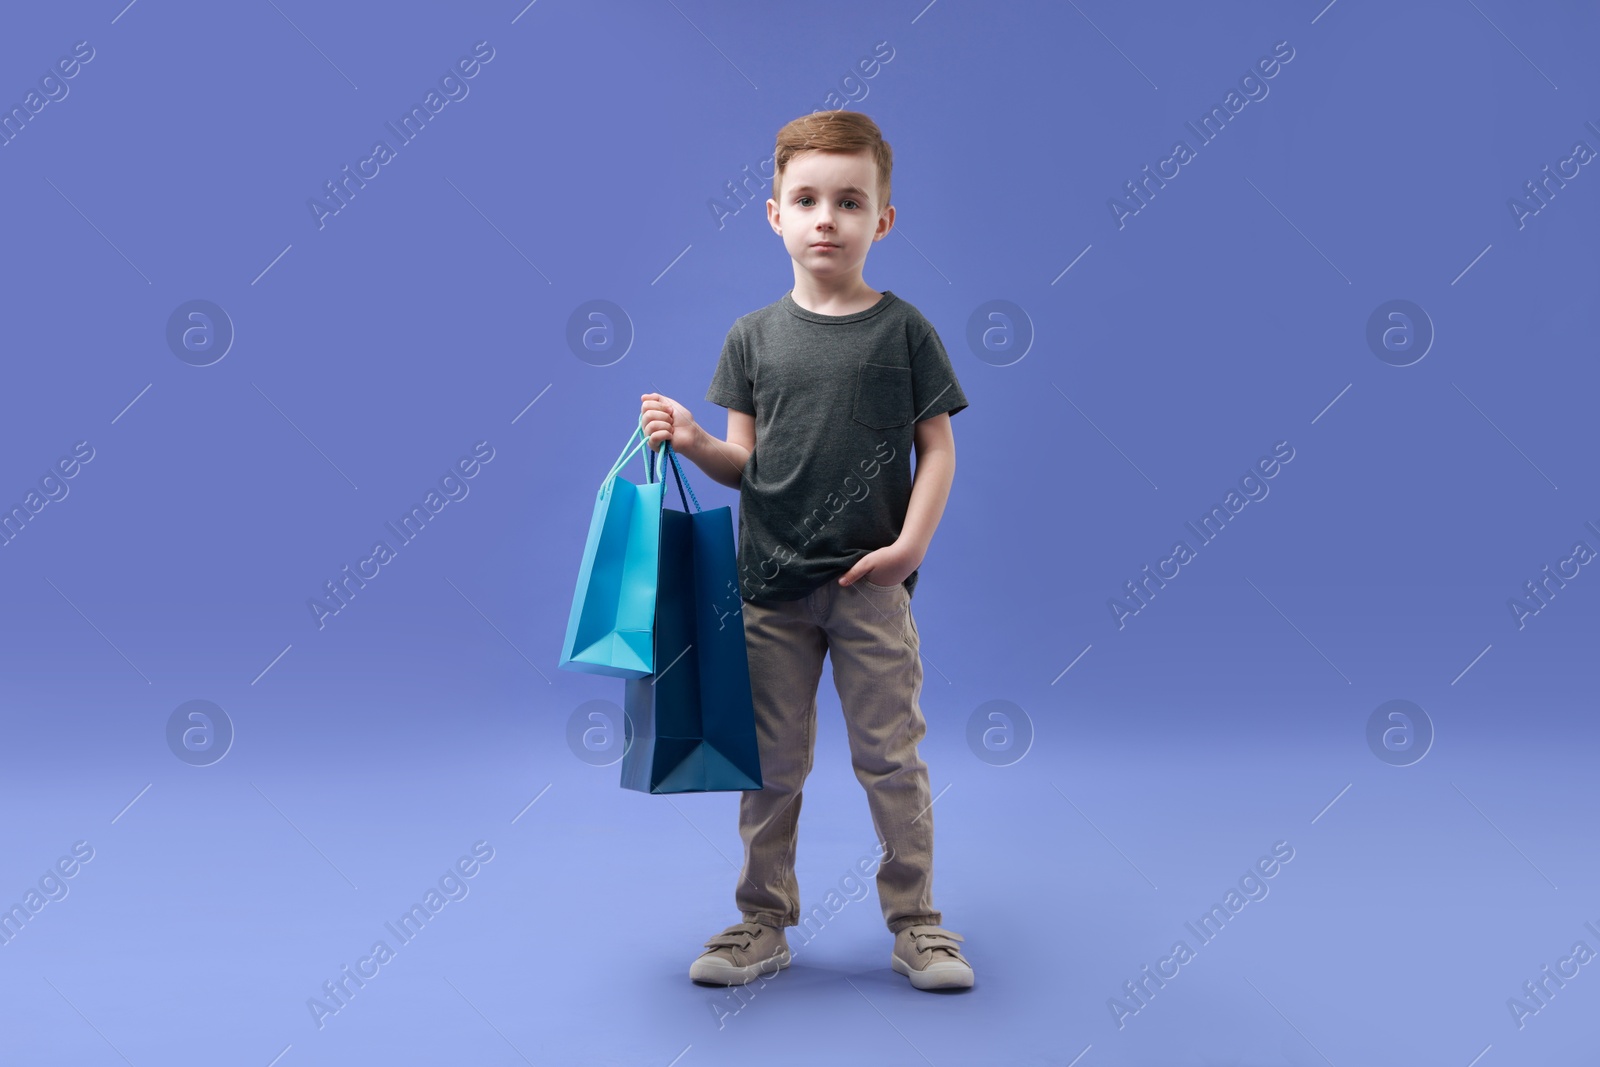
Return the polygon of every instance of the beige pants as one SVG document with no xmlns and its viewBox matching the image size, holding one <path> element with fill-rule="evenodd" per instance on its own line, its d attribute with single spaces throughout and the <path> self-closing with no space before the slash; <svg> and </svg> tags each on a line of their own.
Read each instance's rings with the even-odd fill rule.
<svg viewBox="0 0 1600 1067">
<path fill-rule="evenodd" d="M 872 821 L 885 857 L 875 876 L 884 919 L 892 933 L 919 922 L 940 926 L 943 917 L 931 903 L 933 816 L 928 770 L 916 749 L 927 728 L 918 702 L 923 682 L 919 637 L 905 586 L 883 587 L 861 581 L 844 588 L 831 579 L 803 598 L 766 605 L 744 601 L 742 605 L 764 788 L 740 793 L 740 831 L 746 855 L 735 897 L 743 919 L 785 928 L 802 922 L 799 888 L 794 869 L 802 787 L 813 763 L 818 688 L 825 654 L 831 657 L 834 679 L 843 709 L 854 772 L 866 791 Z"/>
</svg>

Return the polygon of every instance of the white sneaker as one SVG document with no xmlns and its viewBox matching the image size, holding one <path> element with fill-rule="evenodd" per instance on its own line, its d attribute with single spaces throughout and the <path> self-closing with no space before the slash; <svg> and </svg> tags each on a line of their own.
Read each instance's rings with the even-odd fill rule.
<svg viewBox="0 0 1600 1067">
<path fill-rule="evenodd" d="M 730 926 L 704 943 L 708 950 L 700 955 L 692 964 L 689 973 L 692 980 L 719 985 L 743 985 L 760 975 L 771 975 L 790 965 L 790 955 L 783 930 L 758 923 L 742 922 Z"/>
<path fill-rule="evenodd" d="M 896 936 L 891 964 L 895 971 L 908 977 L 912 985 L 919 990 L 969 989 L 974 983 L 974 971 L 956 945 L 965 939 L 952 931 L 935 925 L 912 925 L 901 930 Z"/>
</svg>

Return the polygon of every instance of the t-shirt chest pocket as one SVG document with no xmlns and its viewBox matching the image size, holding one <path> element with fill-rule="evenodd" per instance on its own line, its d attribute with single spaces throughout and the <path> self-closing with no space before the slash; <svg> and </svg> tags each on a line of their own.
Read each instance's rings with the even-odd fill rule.
<svg viewBox="0 0 1600 1067">
<path fill-rule="evenodd" d="M 913 402 L 911 373 L 910 368 L 864 363 L 859 368 L 853 411 L 853 420 L 873 429 L 889 429 L 906 425 L 912 418 L 911 406 Z"/>
</svg>

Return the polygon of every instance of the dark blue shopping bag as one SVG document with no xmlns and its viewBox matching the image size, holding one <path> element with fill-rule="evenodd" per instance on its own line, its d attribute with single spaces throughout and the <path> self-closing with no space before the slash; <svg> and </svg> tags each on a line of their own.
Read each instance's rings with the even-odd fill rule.
<svg viewBox="0 0 1600 1067">
<path fill-rule="evenodd" d="M 685 477 L 669 444 L 663 443 L 662 452 L 671 463 L 685 511 L 661 508 L 658 575 L 653 645 L 655 674 L 625 681 L 625 749 L 621 764 L 621 786 L 651 794 L 759 789 L 762 784 L 730 507 L 702 511 L 696 498 L 691 513 Z"/>
</svg>

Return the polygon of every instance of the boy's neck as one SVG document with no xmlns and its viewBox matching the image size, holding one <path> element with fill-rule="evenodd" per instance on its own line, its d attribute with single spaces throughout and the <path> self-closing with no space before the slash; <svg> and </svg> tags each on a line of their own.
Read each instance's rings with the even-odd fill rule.
<svg viewBox="0 0 1600 1067">
<path fill-rule="evenodd" d="M 821 284 L 815 279 L 797 279 L 791 293 L 793 301 L 802 308 L 815 314 L 840 316 L 853 314 L 872 308 L 884 295 L 875 290 L 858 276 L 841 285 Z"/>
</svg>

